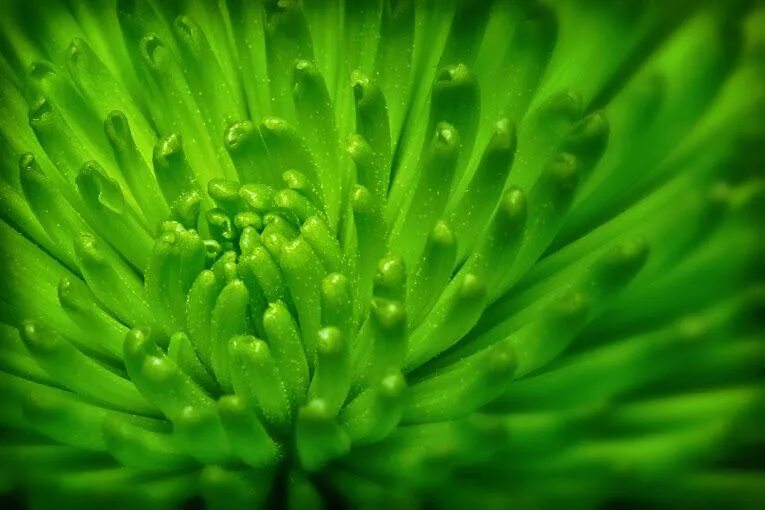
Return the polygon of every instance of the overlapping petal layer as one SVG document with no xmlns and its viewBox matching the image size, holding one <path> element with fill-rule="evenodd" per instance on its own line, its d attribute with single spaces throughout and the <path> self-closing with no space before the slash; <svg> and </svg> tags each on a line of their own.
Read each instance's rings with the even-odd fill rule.
<svg viewBox="0 0 765 510">
<path fill-rule="evenodd" d="M 2 2 L 0 13 L 0 277 L 0 489 L 24 489 L 32 507 L 174 507 L 201 497 L 210 508 L 278 507 L 527 508 L 597 508 L 622 501 L 754 508 L 765 487 L 765 474 L 746 452 L 762 446 L 765 344 L 762 339 L 762 131 L 765 10 L 748 2 L 446 1 L 63 0 L 56 2 Z"/>
</svg>

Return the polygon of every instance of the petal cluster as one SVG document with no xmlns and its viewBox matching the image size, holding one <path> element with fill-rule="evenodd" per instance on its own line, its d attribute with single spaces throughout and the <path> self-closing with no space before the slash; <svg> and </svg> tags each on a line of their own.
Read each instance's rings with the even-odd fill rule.
<svg viewBox="0 0 765 510">
<path fill-rule="evenodd" d="M 12 2 L 0 5 L 0 488 L 21 490 L 35 508 L 111 506 L 173 508 L 202 499 L 209 508 L 341 507 L 482 508 L 597 508 L 618 502 L 753 505 L 764 495 L 765 468 L 747 452 L 763 445 L 763 325 L 763 128 L 756 122 L 765 111 L 765 10 L 746 2 L 473 1 L 153 0 Z"/>
</svg>

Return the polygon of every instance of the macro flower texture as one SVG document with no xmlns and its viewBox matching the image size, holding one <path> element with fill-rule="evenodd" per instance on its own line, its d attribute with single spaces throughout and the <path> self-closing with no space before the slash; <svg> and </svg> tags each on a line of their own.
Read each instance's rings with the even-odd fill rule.
<svg viewBox="0 0 765 510">
<path fill-rule="evenodd" d="M 3 0 L 0 4 L 0 491 L 3 505 L 34 509 L 464 509 L 765 508 L 765 235 L 765 5 L 747 0 Z"/>
</svg>

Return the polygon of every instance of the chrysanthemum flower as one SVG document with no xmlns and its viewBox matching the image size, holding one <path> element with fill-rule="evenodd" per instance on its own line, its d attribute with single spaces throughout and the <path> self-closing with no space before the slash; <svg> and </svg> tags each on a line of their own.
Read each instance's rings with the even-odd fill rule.
<svg viewBox="0 0 765 510">
<path fill-rule="evenodd" d="M 33 508 L 283 508 L 602 508 L 625 504 L 754 509 L 765 495 L 765 470 L 754 454 L 765 445 L 762 314 L 763 76 L 765 9 L 747 1 L 319 0 L 10 0 L 0 2 L 0 488 Z"/>
</svg>

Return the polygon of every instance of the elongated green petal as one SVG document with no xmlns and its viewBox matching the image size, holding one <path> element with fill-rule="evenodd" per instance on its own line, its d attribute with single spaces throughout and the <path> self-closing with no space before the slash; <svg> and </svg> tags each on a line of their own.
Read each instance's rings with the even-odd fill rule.
<svg viewBox="0 0 765 510">
<path fill-rule="evenodd" d="M 125 363 L 129 376 L 141 393 L 162 410 L 163 414 L 174 421 L 180 418 L 187 407 L 202 409 L 208 409 L 215 404 L 196 383 L 187 375 L 180 370 L 173 360 L 167 357 L 154 341 L 141 330 L 132 329 L 125 338 L 124 351 Z"/>
<path fill-rule="evenodd" d="M 286 390 L 280 376 L 278 369 L 267 343 L 253 337 L 239 336 L 232 338 L 228 343 L 228 355 L 230 359 L 231 376 L 236 393 L 252 406 L 259 410 L 265 421 L 275 427 L 284 428 L 290 419 L 290 408 Z"/>
<path fill-rule="evenodd" d="M 22 329 L 22 337 L 30 352 L 44 369 L 72 390 L 100 401 L 108 406 L 141 414 L 154 414 L 157 410 L 138 393 L 132 384 L 79 351 L 63 338 L 29 321 Z"/>
<path fill-rule="evenodd" d="M 279 447 L 268 434 L 258 418 L 246 404 L 243 399 L 238 396 L 227 395 L 218 400 L 218 410 L 233 451 L 245 462 L 254 467 L 260 467 L 273 464 L 279 458 Z"/>
<path fill-rule="evenodd" d="M 279 371 L 290 397 L 293 410 L 297 404 L 302 402 L 308 389 L 309 377 L 308 363 L 298 325 L 284 303 L 279 301 L 270 304 L 263 316 L 263 326 L 274 358 L 279 367 Z"/>
</svg>

